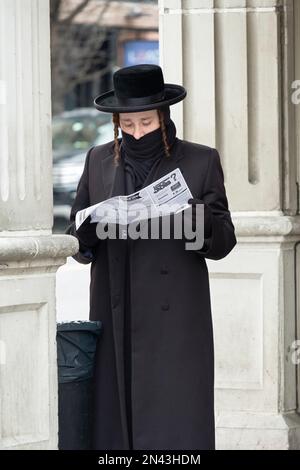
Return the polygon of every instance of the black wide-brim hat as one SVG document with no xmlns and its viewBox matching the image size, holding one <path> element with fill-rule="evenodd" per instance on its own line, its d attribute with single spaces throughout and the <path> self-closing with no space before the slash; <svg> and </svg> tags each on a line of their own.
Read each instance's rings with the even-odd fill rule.
<svg viewBox="0 0 300 470">
<path fill-rule="evenodd" d="M 176 84 L 164 83 L 164 79 L 162 70 L 160 66 L 152 64 L 141 64 L 133 66 L 124 67 L 116 71 L 113 76 L 114 89 L 100 95 L 94 99 L 94 105 L 99 111 L 108 112 L 136 112 L 154 109 L 174 104 L 184 99 L 187 93 L 184 87 Z"/>
</svg>

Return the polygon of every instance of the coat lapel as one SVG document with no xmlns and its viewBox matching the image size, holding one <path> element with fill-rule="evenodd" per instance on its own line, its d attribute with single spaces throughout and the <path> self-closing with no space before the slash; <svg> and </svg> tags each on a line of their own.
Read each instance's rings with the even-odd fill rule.
<svg viewBox="0 0 300 470">
<path fill-rule="evenodd" d="M 114 157 L 112 152 L 102 161 L 102 181 L 105 193 L 105 199 L 120 195 L 125 195 L 125 174 L 124 170 L 123 161 L 116 167 L 114 164 L 113 159 Z"/>
<path fill-rule="evenodd" d="M 111 240 L 107 238 L 108 259 L 111 296 L 111 306 L 116 359 L 116 363 L 121 415 L 122 425 L 124 437 L 128 446 L 129 439 L 126 413 L 125 390 L 124 359 L 124 298 L 125 275 L 126 259 L 126 243 L 121 239 Z M 125 194 L 125 174 L 123 161 L 116 167 L 113 161 L 114 156 L 113 151 L 102 160 L 102 181 L 106 199 L 116 196 Z M 149 172 L 143 186 L 144 187 L 177 168 L 180 159 L 184 156 L 181 150 L 181 142 L 178 138 L 175 143 L 170 157 L 163 157 L 160 163 L 154 170 Z"/>
</svg>

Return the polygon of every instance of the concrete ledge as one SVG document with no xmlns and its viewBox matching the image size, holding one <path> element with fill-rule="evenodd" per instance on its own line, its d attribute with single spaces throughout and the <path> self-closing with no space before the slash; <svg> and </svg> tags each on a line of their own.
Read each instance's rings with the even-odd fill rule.
<svg viewBox="0 0 300 470">
<path fill-rule="evenodd" d="M 57 234 L 58 235 L 34 236 L 28 236 L 16 237 L 12 236 L 8 237 L 0 237 L 0 262 L 13 262 L 17 261 L 47 259 L 66 258 L 77 253 L 79 249 L 79 244 L 77 239 L 71 235 Z"/>
<path fill-rule="evenodd" d="M 235 227 L 235 232 L 237 236 L 289 236 L 300 235 L 300 216 L 295 216 L 275 215 L 269 212 L 263 213 L 252 212 L 244 213 L 239 213 L 231 212 L 232 220 Z"/>
</svg>

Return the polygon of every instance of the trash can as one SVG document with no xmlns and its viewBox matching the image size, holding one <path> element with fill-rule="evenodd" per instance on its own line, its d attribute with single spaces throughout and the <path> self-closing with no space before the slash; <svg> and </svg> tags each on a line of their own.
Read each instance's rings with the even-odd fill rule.
<svg viewBox="0 0 300 470">
<path fill-rule="evenodd" d="M 94 363 L 94 359 L 97 342 L 101 333 L 102 325 L 102 321 L 74 321 L 57 323 L 57 352 L 58 374 L 58 419 L 59 423 L 58 446 L 59 450 L 86 450 L 91 449 L 92 411 L 92 396 Z"/>
</svg>

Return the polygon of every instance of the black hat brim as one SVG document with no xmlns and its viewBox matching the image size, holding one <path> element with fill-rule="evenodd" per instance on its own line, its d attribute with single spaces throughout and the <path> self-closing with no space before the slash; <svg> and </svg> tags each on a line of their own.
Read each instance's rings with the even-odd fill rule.
<svg viewBox="0 0 300 470">
<path fill-rule="evenodd" d="M 109 91 L 96 97 L 94 100 L 94 105 L 99 111 L 112 113 L 115 112 L 136 112 L 154 109 L 165 106 L 174 104 L 184 99 L 187 93 L 185 88 L 183 86 L 172 84 L 165 84 L 165 96 L 163 100 L 150 103 L 151 104 L 135 106 L 137 105 L 124 106 L 119 103 L 114 90 Z"/>
</svg>

